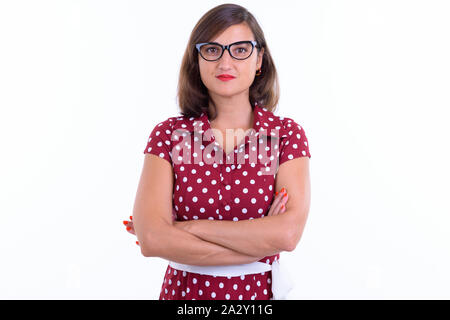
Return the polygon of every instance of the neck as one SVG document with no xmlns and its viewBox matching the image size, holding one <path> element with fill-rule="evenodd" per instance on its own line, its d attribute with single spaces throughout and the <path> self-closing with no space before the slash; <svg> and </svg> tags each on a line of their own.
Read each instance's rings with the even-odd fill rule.
<svg viewBox="0 0 450 320">
<path fill-rule="evenodd" d="M 210 114 L 215 116 L 214 120 L 210 121 L 211 122 L 211 126 L 222 129 L 249 128 L 253 128 L 253 120 L 254 116 L 252 107 L 247 96 L 246 100 L 234 101 L 230 100 L 224 101 L 220 101 L 215 100 L 216 110 L 216 115 L 214 111 L 212 104 L 209 105 Z"/>
</svg>

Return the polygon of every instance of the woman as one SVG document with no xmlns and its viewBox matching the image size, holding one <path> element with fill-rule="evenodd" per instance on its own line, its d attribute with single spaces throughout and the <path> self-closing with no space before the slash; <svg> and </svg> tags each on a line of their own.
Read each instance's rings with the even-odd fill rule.
<svg viewBox="0 0 450 320">
<path fill-rule="evenodd" d="M 147 257 L 158 257 L 169 260 L 159 299 L 204 299 L 256 300 L 284 299 L 289 289 L 283 281 L 279 265 L 280 251 L 293 251 L 300 238 L 308 215 L 310 199 L 309 164 L 310 153 L 304 129 L 292 119 L 273 115 L 279 94 L 276 70 L 262 31 L 255 19 L 244 7 L 232 4 L 225 4 L 214 8 L 203 16 L 193 30 L 182 62 L 178 90 L 178 97 L 182 116 L 170 118 L 160 123 L 152 130 L 145 149 L 145 158 L 134 207 L 132 221 L 124 221 L 129 232 L 137 235 L 142 254 Z"/>
</svg>

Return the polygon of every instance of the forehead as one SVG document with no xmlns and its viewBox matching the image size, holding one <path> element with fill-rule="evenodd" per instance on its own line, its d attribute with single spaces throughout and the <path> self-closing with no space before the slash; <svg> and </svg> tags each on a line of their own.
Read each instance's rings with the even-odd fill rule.
<svg viewBox="0 0 450 320">
<path fill-rule="evenodd" d="M 233 43 L 238 41 L 253 40 L 254 40 L 254 37 L 252 32 L 250 28 L 244 23 L 240 24 L 239 24 L 231 26 L 226 29 L 219 35 L 212 39 L 211 42 L 217 42 L 223 44 L 228 44 Z"/>
</svg>

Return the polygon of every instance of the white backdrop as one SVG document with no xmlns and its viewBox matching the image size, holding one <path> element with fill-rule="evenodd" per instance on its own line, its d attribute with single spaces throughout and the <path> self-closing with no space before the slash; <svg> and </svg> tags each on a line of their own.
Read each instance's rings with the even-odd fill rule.
<svg viewBox="0 0 450 320">
<path fill-rule="evenodd" d="M 0 112 L 1 166 L 0 299 L 158 299 L 167 262 L 163 259 L 142 257 L 133 235 L 126 233 L 122 222 L 131 216 L 148 136 L 155 125 L 169 117 L 180 115 L 176 102 L 177 79 L 183 53 L 193 27 L 205 12 L 224 1 L 0 1 Z M 258 1 L 235 2 L 251 10 L 262 27 L 281 79 L 281 99 L 276 115 L 291 117 L 303 126 L 310 143 L 312 199 L 308 221 L 301 240 L 295 251 L 280 254 L 289 267 L 297 285 L 289 297 L 293 299 L 450 299 L 450 245 L 449 164 L 450 46 L 448 39 L 450 4 L 446 1 Z M 161 54 L 168 45 L 167 56 Z"/>
</svg>

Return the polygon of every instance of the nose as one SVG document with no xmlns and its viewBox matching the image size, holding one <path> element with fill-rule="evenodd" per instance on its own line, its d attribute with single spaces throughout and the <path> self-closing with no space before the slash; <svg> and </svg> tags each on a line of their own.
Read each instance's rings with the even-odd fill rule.
<svg viewBox="0 0 450 320">
<path fill-rule="evenodd" d="M 219 64 L 223 64 L 228 65 L 233 59 L 228 50 L 224 50 L 223 54 L 219 61 Z"/>
</svg>

